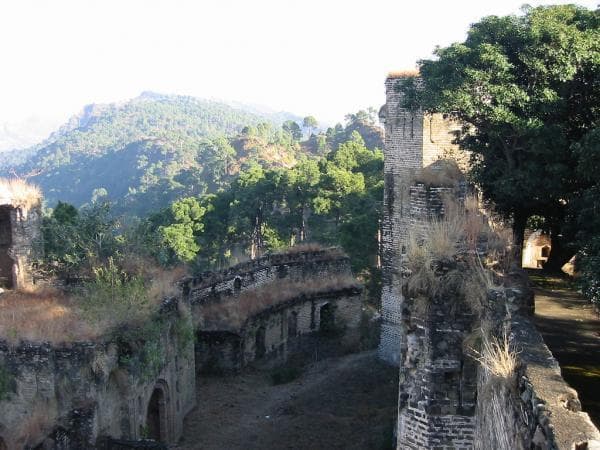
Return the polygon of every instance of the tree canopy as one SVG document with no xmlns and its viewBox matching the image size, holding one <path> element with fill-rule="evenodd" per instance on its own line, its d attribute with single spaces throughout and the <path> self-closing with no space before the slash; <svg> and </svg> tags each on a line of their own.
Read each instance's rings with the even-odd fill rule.
<svg viewBox="0 0 600 450">
<path fill-rule="evenodd" d="M 493 201 L 499 211 L 513 220 L 515 233 L 521 240 L 528 216 L 542 216 L 553 237 L 553 255 L 559 255 L 564 241 L 573 242 L 574 235 L 567 236 L 569 222 L 573 220 L 575 200 L 591 183 L 577 173 L 578 160 L 577 144 L 598 126 L 600 91 L 598 76 L 600 60 L 600 12 L 571 5 L 530 8 L 525 8 L 523 14 L 502 17 L 490 16 L 471 26 L 466 41 L 435 50 L 435 59 L 420 61 L 420 70 L 425 89 L 417 94 L 419 105 L 428 110 L 450 114 L 466 125 L 458 140 L 461 147 L 472 152 L 472 174 L 485 196 Z"/>
</svg>

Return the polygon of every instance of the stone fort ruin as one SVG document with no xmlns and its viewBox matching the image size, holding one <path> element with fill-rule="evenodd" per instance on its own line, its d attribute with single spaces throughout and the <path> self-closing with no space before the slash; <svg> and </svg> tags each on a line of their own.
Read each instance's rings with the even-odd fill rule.
<svg viewBox="0 0 600 450">
<path fill-rule="evenodd" d="M 238 371 L 251 363 L 278 365 L 313 340 L 320 332 L 334 326 L 343 332 L 344 339 L 353 340 L 361 317 L 361 287 L 353 280 L 348 257 L 334 249 L 298 250 L 285 254 L 269 255 L 217 272 L 210 272 L 180 280 L 177 294 L 163 300 L 154 318 L 160 326 L 149 347 L 145 345 L 149 338 L 126 340 L 108 334 L 96 340 L 60 344 L 22 341 L 16 344 L 0 339 L 0 450 L 28 448 L 41 450 L 158 448 L 178 442 L 181 437 L 184 417 L 196 406 L 196 378 L 211 370 Z M 10 258 L 10 269 L 17 263 L 20 276 L 7 287 L 18 289 L 24 284 L 19 280 L 28 280 L 26 268 L 34 249 L 31 240 L 39 234 L 39 206 L 26 208 L 11 197 L 6 205 L 7 217 L 6 230 L 10 231 L 6 253 Z M 143 440 L 148 438 L 164 444 L 152 444 Z M 188 326 L 193 336 L 185 335 Z M 148 364 L 148 348 L 151 358 Z"/>
<path fill-rule="evenodd" d="M 381 108 L 380 118 L 385 128 L 382 288 L 382 327 L 378 355 L 383 360 L 400 368 L 396 435 L 398 449 L 564 449 L 599 448 L 600 434 L 580 407 L 576 392 L 561 379 L 559 367 L 532 322 L 533 295 L 520 270 L 505 272 L 502 286 L 492 287 L 483 295 L 477 308 L 467 303 L 464 292 L 450 289 L 426 296 L 410 293 L 411 279 L 414 275 L 407 266 L 406 254 L 410 235 L 423 237 L 434 220 L 444 216 L 448 197 L 461 206 L 468 189 L 463 179 L 448 183 L 439 174 L 451 159 L 457 167 L 465 168 L 465 157 L 454 142 L 461 125 L 438 114 L 429 114 L 404 103 L 407 86 L 419 88 L 422 84 L 417 73 L 406 72 L 388 76 L 386 83 L 386 104 Z M 477 339 L 490 339 L 507 331 L 513 348 L 518 348 L 516 368 L 510 378 L 502 381 L 481 366 L 471 351 Z M 435 261 L 434 281 L 444 282 L 447 273 L 467 267 L 467 256 L 449 261 Z"/>
</svg>

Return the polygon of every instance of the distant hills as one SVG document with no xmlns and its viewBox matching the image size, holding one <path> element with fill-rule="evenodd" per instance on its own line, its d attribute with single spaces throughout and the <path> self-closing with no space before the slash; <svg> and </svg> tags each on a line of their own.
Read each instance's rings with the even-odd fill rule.
<svg viewBox="0 0 600 450">
<path fill-rule="evenodd" d="M 59 200 L 80 206 L 100 197 L 110 200 L 123 212 L 141 214 L 166 205 L 170 201 L 183 195 L 196 195 L 218 188 L 223 179 L 252 159 L 268 164 L 292 165 L 299 147 L 278 134 L 280 122 L 296 116 L 286 113 L 267 113 L 263 115 L 220 103 L 191 97 L 144 92 L 139 97 L 117 104 L 89 104 L 41 144 L 23 151 L 27 158 L 23 161 L 11 161 L 3 155 L 4 167 L 0 167 L 0 176 L 7 176 L 13 173 L 26 178 L 42 187 L 48 206 L 52 206 Z M 261 131 L 245 137 L 242 132 L 246 126 L 256 130 Z M 229 141 L 237 142 L 235 148 L 229 145 Z"/>
</svg>

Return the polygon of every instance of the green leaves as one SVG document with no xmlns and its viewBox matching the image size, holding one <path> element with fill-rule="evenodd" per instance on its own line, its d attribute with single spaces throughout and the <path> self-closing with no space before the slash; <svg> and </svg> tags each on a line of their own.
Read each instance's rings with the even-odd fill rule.
<svg viewBox="0 0 600 450">
<path fill-rule="evenodd" d="M 204 230 L 203 217 L 206 212 L 206 208 L 202 207 L 195 198 L 184 198 L 173 203 L 170 208 L 173 222 L 169 226 L 160 226 L 159 231 L 166 245 L 182 260 L 186 262 L 192 261 L 196 256 L 200 249 L 196 239 L 196 235 Z"/>
<path fill-rule="evenodd" d="M 575 171 L 576 161 L 572 148 L 591 127 L 597 126 L 600 92 L 597 77 L 599 66 L 599 13 L 571 5 L 529 8 L 523 16 L 487 17 L 471 27 L 465 42 L 436 50 L 437 59 L 421 61 L 421 73 L 425 87 L 420 104 L 428 111 L 449 113 L 471 127 L 468 133 L 464 133 L 459 141 L 462 147 L 474 153 L 473 177 L 487 196 L 505 216 L 513 218 L 537 214 L 556 224 L 565 218 L 565 199 L 581 184 Z"/>
</svg>

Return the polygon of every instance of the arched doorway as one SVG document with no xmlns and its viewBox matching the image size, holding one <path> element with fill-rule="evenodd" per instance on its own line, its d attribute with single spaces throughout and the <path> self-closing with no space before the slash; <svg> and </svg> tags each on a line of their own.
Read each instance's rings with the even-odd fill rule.
<svg viewBox="0 0 600 450">
<path fill-rule="evenodd" d="M 266 345 L 265 338 L 266 332 L 264 327 L 257 328 L 255 339 L 255 359 L 259 359 L 265 356 L 266 352 Z"/>
<path fill-rule="evenodd" d="M 145 437 L 162 442 L 169 442 L 169 433 L 168 428 L 169 420 L 167 407 L 168 403 L 168 393 L 163 383 L 161 383 L 156 385 L 149 400 L 147 409 L 146 422 Z"/>
<path fill-rule="evenodd" d="M 334 309 L 332 304 L 326 302 L 320 309 L 320 331 L 324 333 L 332 333 L 335 329 L 335 324 Z"/>
</svg>

